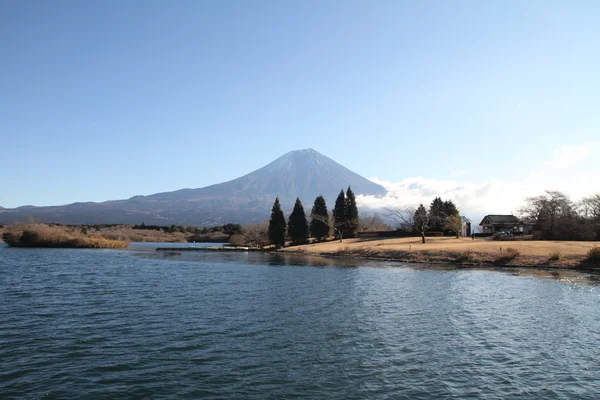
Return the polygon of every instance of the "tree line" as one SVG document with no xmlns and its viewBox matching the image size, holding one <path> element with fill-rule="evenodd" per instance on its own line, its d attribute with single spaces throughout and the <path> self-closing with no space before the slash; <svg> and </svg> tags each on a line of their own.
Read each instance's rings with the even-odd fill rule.
<svg viewBox="0 0 600 400">
<path fill-rule="evenodd" d="M 459 210 L 451 200 L 443 200 L 437 196 L 431 203 L 427 210 L 422 203 L 416 208 L 411 207 L 399 208 L 387 208 L 389 217 L 398 224 L 399 229 L 405 230 L 409 232 L 419 232 L 423 243 L 427 242 L 424 235 L 428 232 L 454 232 L 458 239 L 462 230 L 462 221 L 460 217 Z"/>
<path fill-rule="evenodd" d="M 533 235 L 534 239 L 563 240 L 600 240 L 600 193 L 584 198 L 578 202 L 573 202 L 568 196 L 561 192 L 548 190 L 541 195 L 527 198 L 523 207 L 519 210 L 518 215 L 521 221 Z"/>
<path fill-rule="evenodd" d="M 310 223 L 308 220 L 301 201 L 298 197 L 287 223 L 277 196 L 272 208 L 268 229 L 268 235 L 269 243 L 278 247 L 284 246 L 287 238 L 296 244 L 306 243 L 309 237 L 313 237 L 320 242 L 329 236 L 329 233 L 333 230 L 335 237 L 341 240 L 345 237 L 354 237 L 359 228 L 359 216 L 355 196 L 352 190 L 349 186 L 346 192 L 342 189 L 336 200 L 331 216 L 329 215 L 325 199 L 321 194 L 315 198 L 310 215 Z"/>
<path fill-rule="evenodd" d="M 151 230 L 162 231 L 166 233 L 171 233 L 180 232 L 185 234 L 206 235 L 213 233 L 221 233 L 229 237 L 235 234 L 241 233 L 243 227 L 239 224 L 235 224 L 231 223 L 210 227 L 199 228 L 195 226 L 172 225 L 168 226 L 154 225 L 147 225 L 143 222 L 139 225 L 133 225 L 131 229 L 138 230 Z"/>
</svg>

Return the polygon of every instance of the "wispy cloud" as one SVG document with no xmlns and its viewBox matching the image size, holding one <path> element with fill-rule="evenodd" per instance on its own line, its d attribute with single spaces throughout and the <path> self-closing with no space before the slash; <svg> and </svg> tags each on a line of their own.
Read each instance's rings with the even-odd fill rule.
<svg viewBox="0 0 600 400">
<path fill-rule="evenodd" d="M 554 150 L 554 158 L 551 162 L 556 166 L 562 168 L 569 167 L 574 163 L 582 160 L 588 156 L 589 152 L 593 145 L 590 143 L 583 144 L 574 146 L 563 146 Z"/>
<path fill-rule="evenodd" d="M 563 146 L 554 149 L 551 159 L 539 165 L 529 173 L 529 179 L 534 180 L 538 180 L 547 176 L 556 176 L 557 173 L 562 173 L 574 167 L 577 163 L 586 159 L 590 152 L 590 150 L 597 145 L 593 143 L 584 143 L 586 144 Z"/>
</svg>

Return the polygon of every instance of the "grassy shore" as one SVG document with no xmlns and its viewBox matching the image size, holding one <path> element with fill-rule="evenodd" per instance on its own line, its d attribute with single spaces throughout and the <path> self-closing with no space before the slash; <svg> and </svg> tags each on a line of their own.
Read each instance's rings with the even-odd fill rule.
<svg viewBox="0 0 600 400">
<path fill-rule="evenodd" d="M 175 243 L 188 241 L 188 237 L 185 233 L 179 232 L 166 232 L 162 230 L 145 230 L 135 229 L 130 225 L 124 225 L 106 226 L 95 228 L 86 225 L 76 226 L 59 226 L 52 224 L 31 223 L 29 224 L 19 224 L 6 226 L 0 229 L 0 241 L 2 241 L 2 236 L 4 232 L 17 230 L 22 232 L 23 229 L 18 227 L 24 225 L 35 225 L 48 226 L 52 228 L 59 228 L 53 232 L 58 234 L 67 232 L 70 236 L 99 237 L 111 240 L 126 242 L 171 242 Z"/>
<path fill-rule="evenodd" d="M 420 238 L 387 238 L 365 239 L 347 239 L 342 242 L 334 241 L 289 247 L 281 250 L 283 252 L 311 255 L 368 258 L 410 262 L 459 264 L 464 265 L 487 265 L 586 268 L 600 268 L 599 259 L 590 259 L 588 255 L 592 248 L 599 246 L 599 242 L 547 241 L 496 241 L 486 237 L 481 239 L 440 237 L 441 238 L 428 238 L 425 244 L 420 243 Z"/>
<path fill-rule="evenodd" d="M 133 229 L 132 226 L 124 225 L 117 225 L 119 226 L 105 227 L 98 230 L 90 229 L 86 230 L 89 234 L 102 236 L 108 239 L 129 242 L 172 242 L 170 243 L 186 242 L 186 234 L 179 232 L 165 232 L 162 230 L 143 230 Z"/>
<path fill-rule="evenodd" d="M 97 233 L 89 234 L 76 229 L 62 226 L 51 226 L 44 224 L 32 223 L 30 224 L 16 224 L 5 228 L 2 237 L 5 243 L 12 247 L 35 247 L 58 248 L 94 248 L 117 249 L 126 248 L 130 242 L 123 240 L 117 240 L 105 237 Z"/>
</svg>

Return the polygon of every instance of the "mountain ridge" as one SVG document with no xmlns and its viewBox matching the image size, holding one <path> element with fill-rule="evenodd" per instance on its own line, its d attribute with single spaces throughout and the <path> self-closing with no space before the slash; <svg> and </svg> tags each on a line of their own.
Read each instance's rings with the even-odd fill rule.
<svg viewBox="0 0 600 400">
<path fill-rule="evenodd" d="M 128 199 L 99 202 L 79 202 L 58 206 L 36 207 L 20 207 L 12 209 L 4 209 L 0 214 L 0 222 L 11 222 L 24 221 L 31 217 L 44 222 L 73 223 L 122 223 L 137 224 L 142 223 L 168 225 L 172 224 L 206 226 L 232 222 L 239 223 L 260 222 L 268 219 L 273 201 L 278 195 L 284 209 L 290 211 L 296 198 L 300 197 L 308 212 L 316 195 L 323 195 L 331 208 L 340 190 L 351 186 L 356 194 L 385 195 L 385 188 L 361 176 L 313 149 L 304 149 L 291 151 L 258 169 L 232 180 L 198 188 L 186 188 L 168 192 L 134 196 Z"/>
</svg>

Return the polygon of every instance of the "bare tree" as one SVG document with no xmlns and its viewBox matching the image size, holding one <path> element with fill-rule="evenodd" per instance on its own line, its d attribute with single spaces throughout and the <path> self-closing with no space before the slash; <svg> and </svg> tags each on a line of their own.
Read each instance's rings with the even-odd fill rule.
<svg viewBox="0 0 600 400">
<path fill-rule="evenodd" d="M 261 247 L 265 246 L 269 244 L 268 231 L 268 222 L 262 222 L 264 223 L 252 224 L 246 225 L 242 227 L 242 234 L 245 240 L 245 244 Z"/>
<path fill-rule="evenodd" d="M 390 207 L 386 209 L 388 218 L 392 219 L 396 224 L 397 228 L 402 229 L 409 231 L 415 230 L 414 221 L 414 214 L 416 210 L 414 207 L 406 207 L 402 208 L 396 207 Z"/>
<path fill-rule="evenodd" d="M 532 229 L 542 232 L 546 236 L 552 237 L 558 222 L 562 220 L 573 218 L 576 214 L 574 205 L 566 195 L 558 191 L 546 191 L 542 195 L 528 198 L 524 207 L 519 212 L 522 221 Z"/>
<path fill-rule="evenodd" d="M 359 214 L 359 229 L 362 231 L 385 230 L 389 230 L 390 228 L 389 224 L 386 223 L 380 215 L 374 212 L 369 212 L 361 211 Z"/>
<path fill-rule="evenodd" d="M 447 217 L 444 225 L 444 229 L 450 230 L 455 232 L 457 240 L 459 238 L 462 230 L 462 221 L 458 213 Z"/>
<path fill-rule="evenodd" d="M 582 217 L 591 219 L 600 222 L 600 194 L 596 194 L 594 195 L 583 199 L 577 204 L 579 212 Z"/>
<path fill-rule="evenodd" d="M 422 241 L 422 243 L 425 243 L 425 233 L 430 224 L 430 215 L 421 203 L 417 209 L 411 207 L 401 208 L 387 208 L 388 216 L 398 224 L 399 228 L 405 229 L 409 231 L 416 231 L 420 233 Z"/>
</svg>

